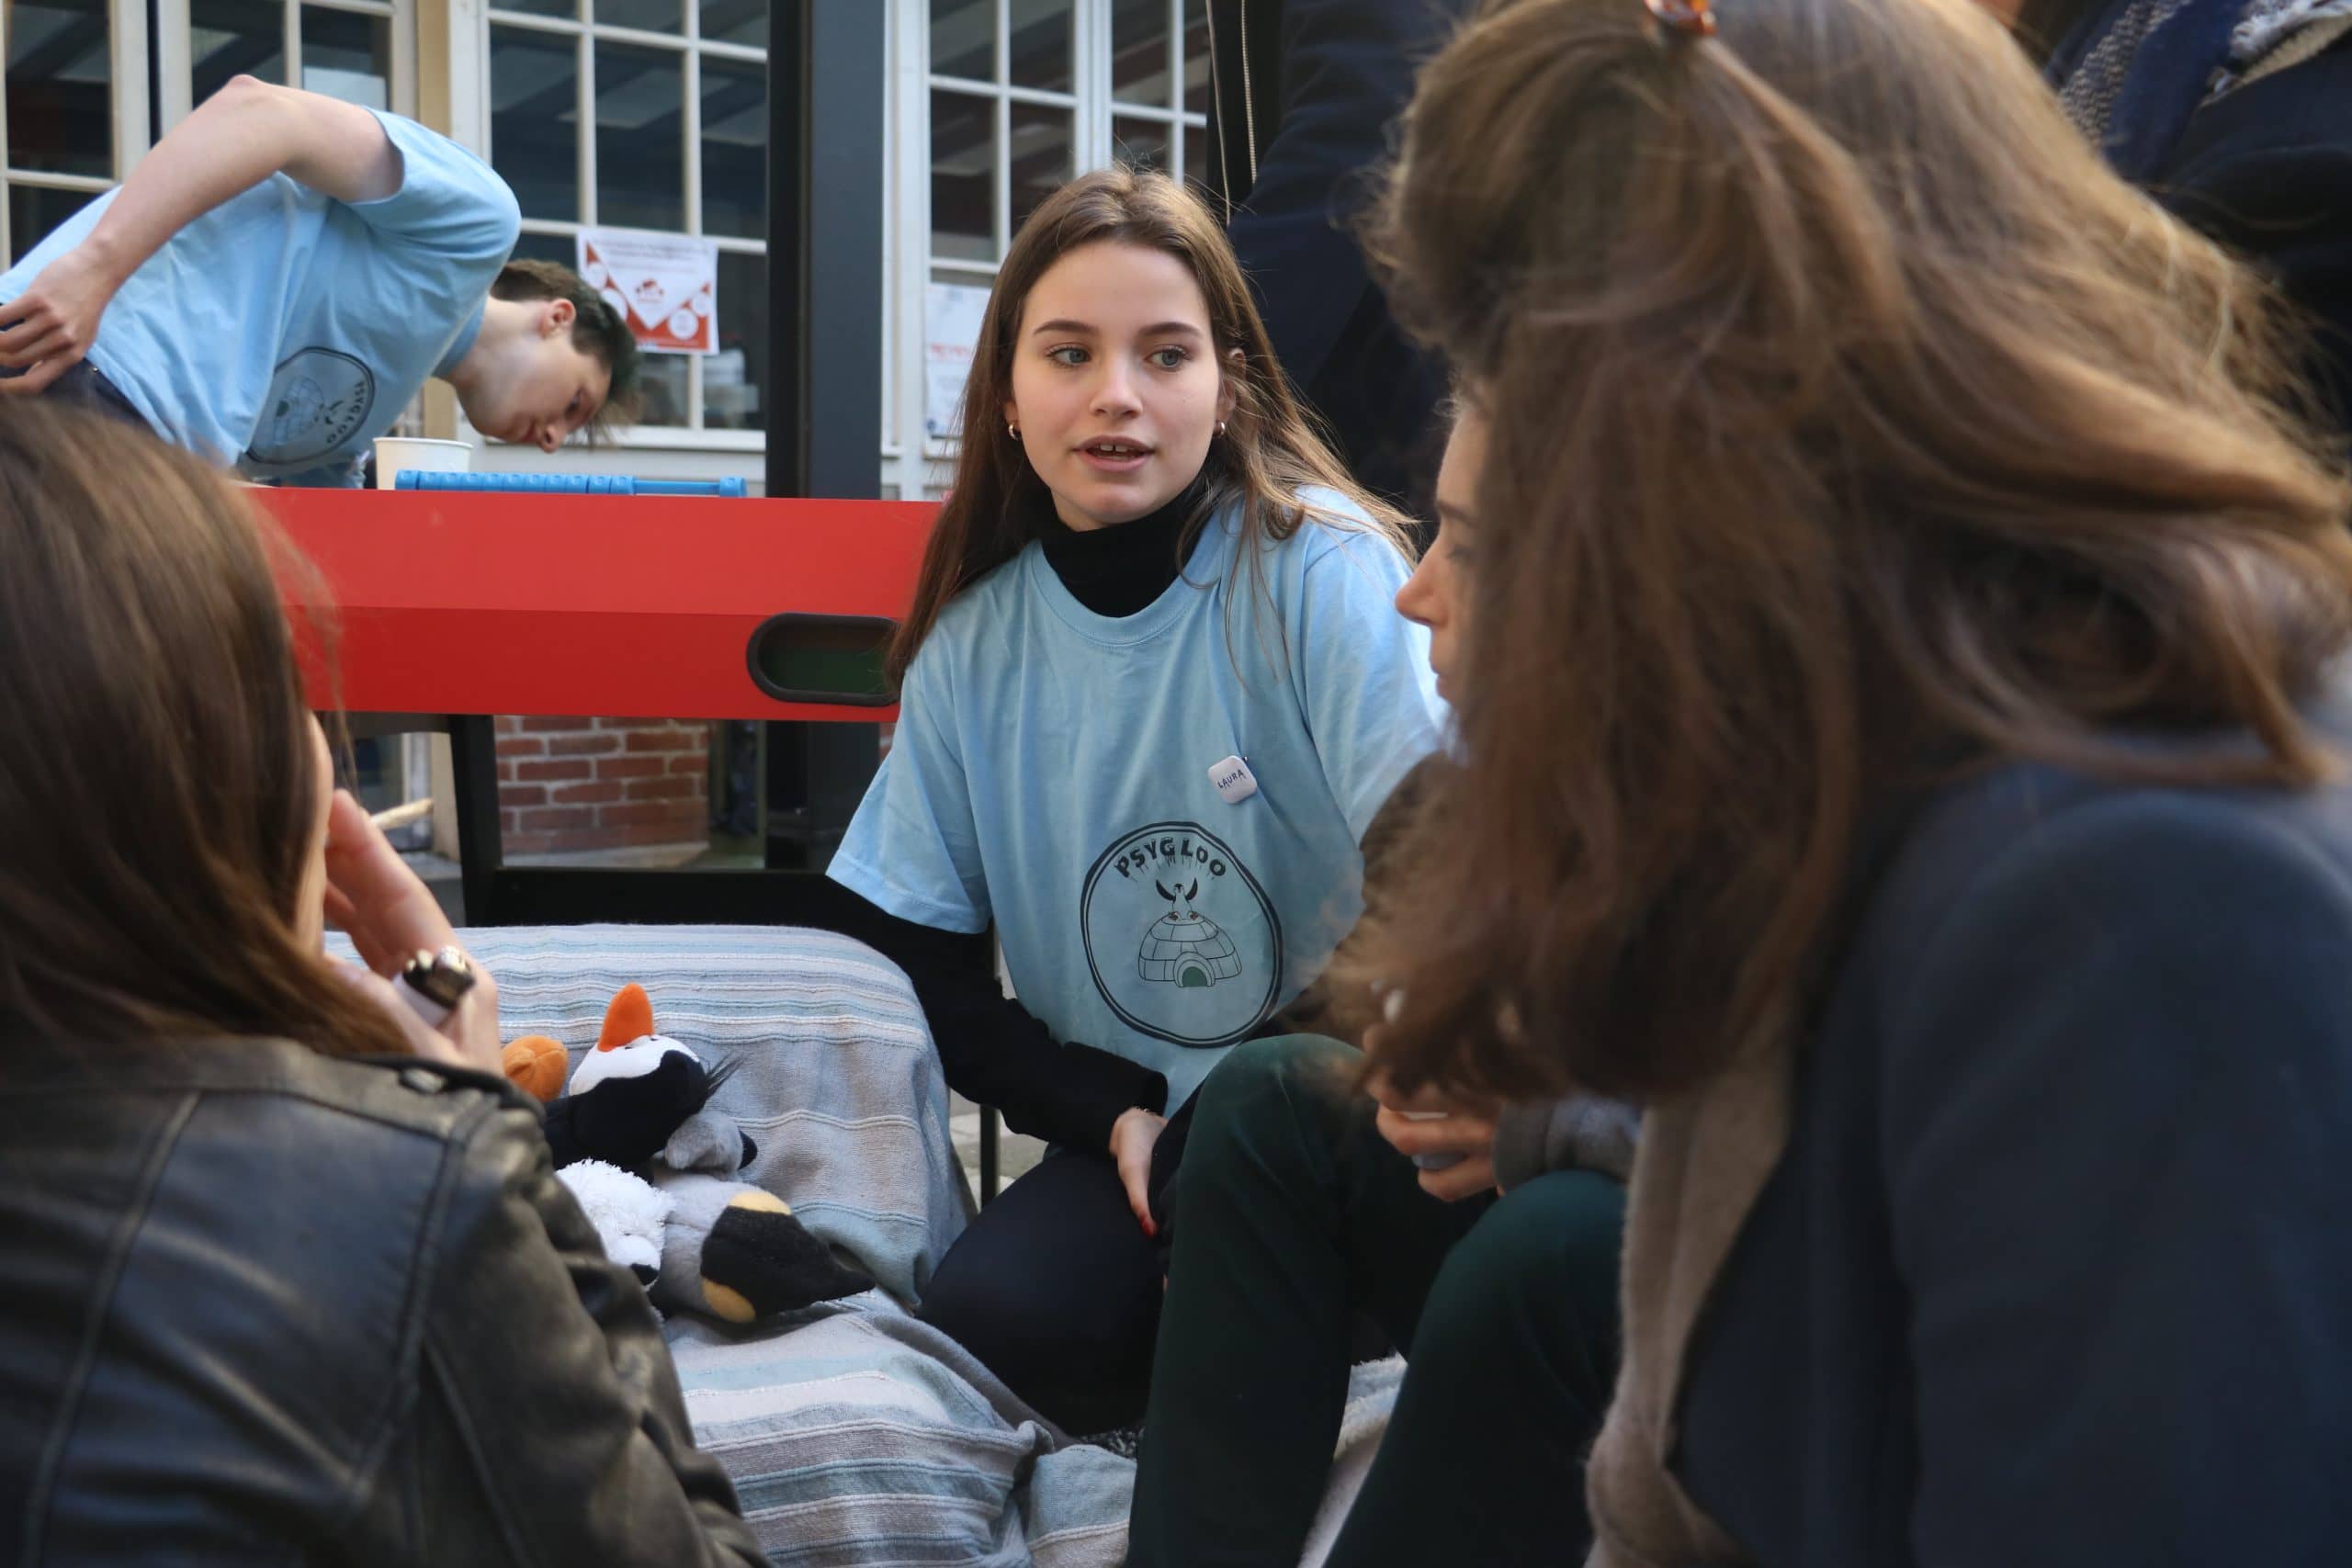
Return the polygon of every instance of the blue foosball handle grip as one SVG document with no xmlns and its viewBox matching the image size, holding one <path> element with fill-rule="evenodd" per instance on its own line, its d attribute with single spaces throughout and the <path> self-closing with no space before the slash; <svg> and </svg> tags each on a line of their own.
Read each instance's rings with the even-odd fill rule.
<svg viewBox="0 0 2352 1568">
<path fill-rule="evenodd" d="M 560 474 L 480 473 L 404 470 L 396 477 L 395 489 L 414 491 L 643 496 L 687 496 L 742 498 L 747 494 L 745 481 L 739 477 L 714 480 L 657 480 L 623 476 Z"/>
</svg>

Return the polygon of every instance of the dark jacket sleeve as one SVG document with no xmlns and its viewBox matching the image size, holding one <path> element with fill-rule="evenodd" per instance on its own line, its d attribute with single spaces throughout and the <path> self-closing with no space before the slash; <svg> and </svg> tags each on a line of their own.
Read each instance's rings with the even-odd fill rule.
<svg viewBox="0 0 2352 1568">
<path fill-rule="evenodd" d="M 2310 375 L 2339 427 L 2352 432 L 2352 39 L 2323 54 L 2227 94 L 2197 115 L 2153 194 L 2183 220 L 2257 265 L 2302 312 L 2315 333 Z"/>
<path fill-rule="evenodd" d="M 1282 12 L 1280 60 L 1268 62 L 1280 70 L 1282 115 L 1258 158 L 1256 176 L 1228 228 L 1233 245 L 1259 296 L 1279 362 L 1301 389 L 1313 385 L 1372 283 L 1367 265 L 1350 224 L 1387 156 L 1389 130 L 1409 98 L 1417 68 L 1441 44 L 1464 0 L 1285 0 Z M 1225 98 L 1238 112 L 1238 85 Z"/>
<path fill-rule="evenodd" d="M 825 924 L 874 947 L 905 971 L 926 1018 L 950 1089 L 977 1103 L 996 1107 L 1012 1131 L 1092 1151 L 1108 1148 L 1111 1126 L 1125 1111 L 1138 1107 L 1157 1112 L 1164 1109 L 1169 1086 L 1163 1074 L 1087 1043 L 1057 1041 L 1044 1023 L 1003 992 L 993 972 L 977 961 L 973 935 L 930 928 L 892 915 L 843 886 L 828 884 Z"/>
<path fill-rule="evenodd" d="M 674 1368 L 652 1310 L 631 1272 L 606 1260 L 590 1222 L 557 1179 L 534 1111 L 514 1100 L 494 1110 L 452 1151 L 454 1190 L 429 1282 L 422 1348 L 425 1412 L 419 1425 L 435 1445 L 459 1449 L 475 1483 L 466 1491 L 493 1516 L 488 1536 L 504 1543 L 497 1562 L 757 1566 L 766 1561 L 739 1513 L 732 1487 L 718 1461 L 695 1449 Z M 459 1456 L 443 1451 L 425 1457 L 446 1474 Z"/>
<path fill-rule="evenodd" d="M 2343 1225 L 2344 1156 L 2352 1135 L 2352 880 L 2305 837 L 2218 799 L 2149 793 L 2109 797 L 2057 814 L 1979 870 L 1883 987 L 1883 1077 L 1879 1146 L 1899 1290 L 1910 1314 L 1918 1464 L 1910 1535 L 1919 1566 L 2330 1561 L 2340 1547 L 2341 1479 L 2315 1456 L 2340 1453 L 2352 1426 L 2352 1342 L 2343 1330 L 2352 1269 Z"/>
</svg>

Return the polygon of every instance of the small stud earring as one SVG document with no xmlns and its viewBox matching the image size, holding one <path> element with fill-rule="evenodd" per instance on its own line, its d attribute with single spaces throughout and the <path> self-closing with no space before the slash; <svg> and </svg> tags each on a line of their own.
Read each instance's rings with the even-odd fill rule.
<svg viewBox="0 0 2352 1568">
<path fill-rule="evenodd" d="M 1215 428 L 1217 435 L 1221 436 L 1226 434 L 1227 424 L 1225 421 L 1219 421 Z"/>
</svg>

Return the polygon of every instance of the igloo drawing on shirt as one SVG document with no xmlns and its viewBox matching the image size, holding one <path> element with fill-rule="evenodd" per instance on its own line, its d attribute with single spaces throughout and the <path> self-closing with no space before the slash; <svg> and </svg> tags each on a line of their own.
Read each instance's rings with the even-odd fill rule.
<svg viewBox="0 0 2352 1568">
<path fill-rule="evenodd" d="M 1238 978 L 1243 969 L 1234 944 L 1225 932 L 1193 905 L 1199 892 L 1198 879 L 1174 889 L 1155 880 L 1154 886 L 1171 908 L 1146 932 L 1138 954 L 1138 974 L 1143 980 L 1170 984 L 1182 989 L 1213 987 L 1218 981 Z"/>
</svg>

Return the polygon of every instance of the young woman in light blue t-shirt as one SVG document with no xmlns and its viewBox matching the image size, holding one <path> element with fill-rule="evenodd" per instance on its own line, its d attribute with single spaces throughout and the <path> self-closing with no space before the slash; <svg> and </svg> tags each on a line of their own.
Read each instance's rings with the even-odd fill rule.
<svg viewBox="0 0 2352 1568">
<path fill-rule="evenodd" d="M 891 660 L 903 699 L 896 739 L 830 871 L 853 896 L 843 922 L 902 963 L 922 1000 L 951 1085 L 1055 1147 L 976 1220 L 928 1283 L 922 1310 L 1045 1414 L 1074 1432 L 1117 1427 L 1141 1414 L 1160 1300 L 1167 1213 L 1154 1209 L 1175 1169 L 1193 1090 L 1230 1045 L 1261 1033 L 1315 976 L 1361 909 L 1362 836 L 1398 778 L 1439 744 L 1442 711 L 1426 668 L 1426 635 L 1393 612 L 1411 556 L 1399 518 L 1361 492 L 1309 426 L 1283 376 L 1224 232 L 1180 184 L 1157 174 L 1113 168 L 1078 179 L 1039 207 L 1016 237 L 986 311 L 966 394 L 960 462 Z M 1007 1000 L 963 955 L 993 925 L 1019 1001 Z"/>
</svg>

